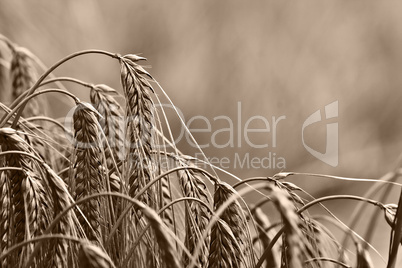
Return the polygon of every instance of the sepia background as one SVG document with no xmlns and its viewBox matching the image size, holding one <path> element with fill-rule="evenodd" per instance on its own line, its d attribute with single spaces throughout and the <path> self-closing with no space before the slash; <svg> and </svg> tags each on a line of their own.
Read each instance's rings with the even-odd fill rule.
<svg viewBox="0 0 402 268">
<path fill-rule="evenodd" d="M 148 58 L 148 70 L 161 85 L 184 116 L 186 122 L 196 116 L 203 116 L 211 122 L 211 132 L 194 134 L 200 144 L 210 144 L 204 151 L 207 156 L 219 159 L 227 157 L 233 162 L 236 155 L 262 158 L 274 153 L 286 161 L 285 171 L 320 173 L 348 177 L 376 179 L 395 168 L 402 148 L 402 75 L 402 30 L 401 3 L 385 3 L 377 1 L 310 1 L 296 2 L 274 1 L 66 1 L 28 1 L 2 0 L 0 4 L 0 33 L 35 53 L 48 66 L 65 56 L 79 50 L 95 48 L 123 54 L 138 53 Z M 339 129 L 339 164 L 335 167 L 329 166 L 308 153 L 302 144 L 302 125 L 309 115 L 335 101 L 339 103 L 339 116 L 329 123 L 337 122 Z M 97 56 L 87 56 L 67 63 L 55 72 L 57 76 L 71 76 L 93 83 L 104 83 L 120 90 L 119 65 L 112 60 Z M 289 179 L 317 196 L 342 193 L 363 195 L 372 183 L 340 181 L 322 178 L 296 176 Z M 239 126 L 243 132 L 245 121 L 256 114 L 272 121 L 272 117 L 287 116 L 277 124 L 275 148 L 272 143 L 273 133 L 249 134 L 254 144 L 268 144 L 268 148 L 256 148 L 249 146 L 241 135 L 242 144 L 238 146 Z M 217 148 L 210 143 L 213 132 L 229 126 L 222 120 L 213 120 L 218 116 L 226 116 L 234 121 L 234 147 Z M 317 151 L 325 152 L 326 120 L 305 129 L 305 142 Z M 386 259 L 388 251 L 390 229 L 380 213 L 380 229 L 375 234 L 373 244 Z M 239 168 L 232 164 L 227 170 L 242 178 L 257 176 L 271 176 L 283 170 L 279 168 Z M 328 202 L 328 207 L 346 223 L 356 202 Z M 49 113 L 56 118 L 65 116 L 70 107 L 68 102 L 50 97 Z M 182 126 L 171 110 L 167 112 L 175 134 L 180 133 Z M 70 90 L 81 99 L 89 100 L 89 92 L 82 88 L 71 86 Z M 186 153 L 193 154 L 197 152 L 183 138 L 178 145 Z M 386 202 L 396 203 L 399 189 L 395 189 Z M 377 267 L 383 267 L 382 261 L 374 252 L 370 253 Z M 205 128 L 204 122 L 195 120 L 192 128 Z M 217 139 L 223 144 L 230 138 L 224 133 Z M 253 128 L 263 128 L 262 121 L 255 120 Z M 364 235 L 364 220 L 358 232 Z M 237 121 L 240 104 L 242 122 Z M 230 184 L 236 181 L 228 178 Z"/>
</svg>

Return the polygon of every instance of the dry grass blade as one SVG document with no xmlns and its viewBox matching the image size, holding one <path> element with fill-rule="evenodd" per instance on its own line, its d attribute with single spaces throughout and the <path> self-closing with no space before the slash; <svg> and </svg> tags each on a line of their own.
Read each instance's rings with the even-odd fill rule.
<svg viewBox="0 0 402 268">
<path fill-rule="evenodd" d="M 145 76 L 151 77 L 141 66 L 135 62 L 143 58 L 133 55 L 128 55 L 120 58 L 121 70 L 121 81 L 126 98 L 127 122 L 128 145 L 129 149 L 128 155 L 129 167 L 129 178 L 128 180 L 129 194 L 132 197 L 152 179 L 152 163 L 151 154 L 153 141 L 152 133 L 154 126 L 154 107 L 150 93 L 153 91 Z M 154 192 L 150 190 L 145 193 L 145 196 L 141 196 L 140 200 L 148 204 L 150 200 L 155 199 Z"/>
<path fill-rule="evenodd" d="M 94 112 L 88 104 L 81 104 L 77 106 L 73 116 L 75 135 L 75 163 L 74 167 L 75 187 L 75 199 L 78 200 L 89 195 L 100 192 L 104 189 L 103 184 L 101 160 L 101 153 L 99 141 L 98 126 L 97 120 Z M 91 226 L 88 226 L 88 224 L 81 214 L 79 216 L 80 223 L 83 227 L 85 232 L 90 240 L 101 242 L 101 224 L 102 220 L 100 200 L 94 199 L 81 205 L 80 208 L 89 222 Z"/>
<path fill-rule="evenodd" d="M 109 256 L 101 249 L 95 245 L 88 243 L 82 243 L 80 248 L 79 259 L 79 267 L 86 268 L 114 268 L 115 266 Z"/>
</svg>

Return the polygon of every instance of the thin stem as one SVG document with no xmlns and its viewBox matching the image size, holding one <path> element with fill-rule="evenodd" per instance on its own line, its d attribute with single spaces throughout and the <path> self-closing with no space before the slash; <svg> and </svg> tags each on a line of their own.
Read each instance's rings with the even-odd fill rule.
<svg viewBox="0 0 402 268">
<path fill-rule="evenodd" d="M 47 76 L 48 76 L 57 68 L 64 63 L 76 57 L 86 54 L 101 54 L 117 59 L 121 58 L 119 54 L 111 53 L 106 51 L 100 50 L 96 50 L 90 49 L 92 50 L 85 50 L 74 53 L 64 58 L 57 62 L 46 71 L 42 74 L 42 75 L 36 82 L 28 91 L 27 96 L 29 96 L 34 93 L 34 92 L 44 80 Z M 21 105 L 20 111 L 19 109 L 12 125 L 14 129 L 19 119 L 26 104 L 26 102 L 25 101 L 22 107 Z M 10 108 L 12 109 L 16 107 L 18 103 L 20 103 L 23 97 L 24 96 L 20 96 L 11 104 Z M 4 116 L 0 122 L 0 127 L 4 126 L 8 119 L 6 121 L 6 116 Z"/>
<path fill-rule="evenodd" d="M 379 207 L 383 208 L 382 204 L 376 201 L 362 197 L 350 195 L 337 195 L 333 196 L 328 196 L 316 199 L 305 205 L 298 210 L 297 213 L 300 214 L 307 209 L 316 204 L 325 201 L 340 199 L 350 199 L 355 200 L 364 201 Z M 253 268 L 260 268 L 265 259 L 275 243 L 283 233 L 284 231 L 284 227 L 282 227 L 278 232 L 264 251 L 255 267 Z"/>
<path fill-rule="evenodd" d="M 350 195 L 334 195 L 332 196 L 327 196 L 316 199 L 308 203 L 299 209 L 297 212 L 299 214 L 306 210 L 312 206 L 318 203 L 320 203 L 324 201 L 334 200 L 341 199 L 348 199 L 362 201 L 372 204 L 380 208 L 384 209 L 384 205 L 381 203 L 377 201 L 362 197 L 358 196 Z"/>
<path fill-rule="evenodd" d="M 18 115 L 24 108 L 27 102 L 31 99 L 39 95 L 46 93 L 52 93 L 50 92 L 57 93 L 61 93 L 66 95 L 70 97 L 78 104 L 79 100 L 76 96 L 69 92 L 64 90 L 58 89 L 48 89 L 40 91 L 28 96 L 20 102 L 13 108 L 12 107 L 12 111 L 7 114 L 3 117 L 3 121 L 0 123 L 0 127 L 4 127 L 4 126 L 8 120 L 12 117 L 14 113 L 18 110 L 17 116 L 16 116 L 12 125 L 12 128 L 15 128 L 18 121 Z"/>
<path fill-rule="evenodd" d="M 243 184 L 257 181 L 274 181 L 273 179 L 269 180 L 271 179 L 268 177 L 251 177 L 253 178 L 249 178 L 238 182 L 232 186 L 235 189 Z"/>
<path fill-rule="evenodd" d="M 330 262 L 335 263 L 343 267 L 347 268 L 351 268 L 352 267 L 348 265 L 335 259 L 323 257 L 317 257 L 315 258 L 309 259 L 304 262 L 306 264 L 313 262 Z"/>
<path fill-rule="evenodd" d="M 168 208 L 176 203 L 183 201 L 194 201 L 199 203 L 208 209 L 211 214 L 213 214 L 213 210 L 208 206 L 208 204 L 201 200 L 197 198 L 191 197 L 184 197 L 176 199 L 168 204 L 167 204 L 158 211 L 157 213 L 160 214 Z"/>
<path fill-rule="evenodd" d="M 6 257 L 12 252 L 22 247 L 31 243 L 42 242 L 40 241 L 51 239 L 63 239 L 68 240 L 79 243 L 84 242 L 86 242 L 86 240 L 80 239 L 76 237 L 68 236 L 60 234 L 50 234 L 52 235 L 46 234 L 48 235 L 43 235 L 26 240 L 11 247 L 5 252 L 0 255 L 0 261 Z"/>
<path fill-rule="evenodd" d="M 40 87 L 51 83 L 60 82 L 65 81 L 75 83 L 81 85 L 85 87 L 92 88 L 93 86 L 92 84 L 84 82 L 84 81 L 74 78 L 70 77 L 56 77 L 44 81 L 39 85 Z"/>
<path fill-rule="evenodd" d="M 181 170 L 188 169 L 197 170 L 203 173 L 204 173 L 215 181 L 216 181 L 216 178 L 215 178 L 210 174 L 201 168 L 197 167 L 187 166 L 182 166 L 184 167 L 180 167 L 174 168 L 160 175 L 151 181 L 137 193 L 134 199 L 138 199 L 138 197 L 145 193 L 148 188 L 149 188 L 155 183 L 164 177 L 170 174 L 171 173 Z M 109 243 L 114 234 L 117 230 L 120 225 L 123 221 L 123 220 L 126 215 L 130 210 L 132 206 L 131 204 L 126 207 L 126 208 L 121 214 L 111 231 L 108 239 L 105 244 L 107 248 L 108 245 L 109 247 Z"/>
</svg>

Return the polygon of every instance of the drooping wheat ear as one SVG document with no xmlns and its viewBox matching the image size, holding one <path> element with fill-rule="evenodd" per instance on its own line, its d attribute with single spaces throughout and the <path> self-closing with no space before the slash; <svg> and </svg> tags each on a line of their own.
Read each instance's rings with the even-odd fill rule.
<svg viewBox="0 0 402 268">
<path fill-rule="evenodd" d="M 303 254 L 305 259 L 313 258 L 315 256 L 319 256 L 328 257 L 328 254 L 325 253 L 326 248 L 319 245 L 321 236 L 320 231 L 315 222 L 311 220 L 307 211 L 306 210 L 303 214 L 299 214 L 300 222 L 299 228 L 303 236 L 304 243 L 306 251 Z M 305 203 L 301 197 L 296 193 L 297 191 L 304 192 L 301 188 L 294 184 L 290 182 L 282 182 L 278 180 L 274 180 L 275 185 L 280 189 L 284 190 L 289 195 L 290 200 L 293 204 L 295 210 L 298 209 L 296 205 L 305 205 Z M 310 262 L 305 264 L 306 267 L 315 267 L 320 265 L 316 262 Z"/>
<path fill-rule="evenodd" d="M 43 164 L 45 168 L 46 173 L 46 177 L 51 190 L 51 194 L 53 201 L 53 219 L 66 208 L 71 205 L 71 200 L 68 192 L 67 191 L 67 185 L 63 181 L 54 171 L 51 167 L 46 164 Z M 56 246 L 53 250 L 55 251 L 55 256 L 51 259 L 53 267 L 64 267 L 63 264 L 68 264 L 68 256 L 72 256 L 71 251 L 73 247 L 72 242 L 66 241 L 67 240 L 58 239 L 56 242 Z M 77 225 L 78 219 L 73 211 L 69 211 L 66 215 L 62 217 L 57 225 L 52 232 L 53 233 L 61 234 L 71 236 L 77 236 L 77 231 L 78 227 Z"/>
<path fill-rule="evenodd" d="M 107 142 L 111 150 L 116 163 L 123 160 L 124 156 L 123 146 L 124 148 L 124 131 L 123 127 L 124 121 L 120 104 L 110 95 L 118 93 L 113 89 L 106 85 L 100 84 L 92 87 L 90 93 L 90 100 L 94 107 L 102 117 L 99 121 L 105 136 L 107 140 L 102 138 L 106 156 L 108 169 L 110 170 L 115 167 L 111 157 L 111 153 L 107 145 Z"/>
<path fill-rule="evenodd" d="M 271 199 L 276 207 L 280 213 L 284 224 L 284 232 L 282 250 L 282 262 L 281 267 L 303 267 L 303 260 L 305 257 L 305 246 L 304 242 L 306 242 L 300 229 L 302 222 L 298 214 L 296 213 L 294 204 L 290 199 L 289 195 L 286 191 L 274 186 L 268 186 L 268 188 L 271 192 L 270 195 Z"/>
<path fill-rule="evenodd" d="M 261 241 L 264 248 L 268 247 L 270 243 L 272 238 L 271 234 L 267 231 L 270 226 L 271 225 L 267 215 L 263 212 L 261 208 L 258 207 L 253 210 L 253 215 L 258 227 L 259 237 Z M 271 249 L 265 260 L 266 262 L 266 268 L 277 268 L 278 266 L 277 262 L 273 248 L 271 248 Z"/>
<path fill-rule="evenodd" d="M 10 224 L 10 229 L 7 240 L 12 245 L 21 242 L 25 239 L 29 239 L 40 234 L 45 229 L 48 224 L 50 216 L 48 212 L 51 207 L 51 203 L 48 197 L 45 193 L 44 181 L 39 175 L 32 160 L 27 156 L 16 154 L 10 154 L 5 157 L 5 166 L 18 167 L 22 170 L 10 170 L 7 175 L 7 179 L 9 182 L 9 189 L 11 197 L 11 204 L 9 214 L 11 216 L 12 224 Z M 0 142 L 2 151 L 19 151 L 29 153 L 33 155 L 35 154 L 29 147 L 29 146 L 21 137 L 17 135 L 15 130 L 8 128 L 2 128 L 0 131 Z"/>
<path fill-rule="evenodd" d="M 81 243 L 80 247 L 79 260 L 78 265 L 79 263 L 79 267 L 86 268 L 114 268 L 115 266 L 112 261 L 110 257 L 102 249 L 95 245 L 90 243 Z"/>
<path fill-rule="evenodd" d="M 287 191 L 294 203 L 300 204 L 301 205 L 305 205 L 305 203 L 302 199 L 296 192 L 297 191 L 302 191 L 302 189 L 296 185 L 292 183 L 288 182 L 281 182 L 277 180 L 276 179 L 275 183 L 278 187 Z"/>
<path fill-rule="evenodd" d="M 356 267 L 359 268 L 372 268 L 374 267 L 372 263 L 372 261 L 368 252 L 360 243 L 358 243 L 356 244 L 357 256 L 357 262 Z"/>
<path fill-rule="evenodd" d="M 236 200 L 230 204 L 220 216 L 223 221 L 227 223 L 228 227 L 232 230 L 233 234 L 237 241 L 240 248 L 240 252 L 235 252 L 235 256 L 237 256 L 239 263 L 243 263 L 246 267 L 251 267 L 253 261 L 252 246 L 252 242 L 250 238 L 247 220 L 245 216 L 242 208 L 237 200 Z M 221 207 L 223 203 L 230 199 L 232 196 L 237 194 L 231 186 L 224 182 L 218 182 L 215 184 L 214 203 L 214 209 L 215 211 Z"/>
<path fill-rule="evenodd" d="M 244 261 L 244 257 L 240 246 L 237 239 L 234 235 L 231 229 L 226 222 L 220 219 L 213 226 L 211 232 L 211 242 L 208 268 L 234 268 L 243 267 Z"/>
<path fill-rule="evenodd" d="M 25 92 L 34 84 L 38 77 L 33 61 L 31 57 L 31 53 L 26 48 L 15 46 L 10 46 L 12 53 L 12 59 L 10 65 L 11 94 L 11 101 L 16 100 L 19 96 Z M 30 117 L 39 115 L 44 113 L 46 108 L 46 102 L 39 95 L 39 97 L 31 99 L 29 101 L 26 105 L 21 115 L 24 117 Z M 43 142 L 39 139 L 31 139 L 27 136 L 24 138 L 40 152 L 41 156 L 44 156 L 44 146 Z"/>
<path fill-rule="evenodd" d="M 138 191 L 146 185 L 153 176 L 151 153 L 153 141 L 152 133 L 154 126 L 154 106 L 150 94 L 153 90 L 146 77 L 152 79 L 148 72 L 141 66 L 135 62 L 145 59 L 134 55 L 127 55 L 120 58 L 121 72 L 121 81 L 124 91 L 126 99 L 126 115 L 127 125 L 126 132 L 128 136 L 129 148 L 127 160 L 129 163 L 129 177 L 128 181 L 129 195 L 133 198 Z M 139 198 L 150 206 L 150 201 L 155 198 L 155 191 L 152 188 Z"/>
<path fill-rule="evenodd" d="M 200 253 L 198 257 L 198 262 L 202 267 L 206 267 L 208 260 L 210 240 L 210 232 L 204 240 L 203 240 L 202 236 L 206 229 L 211 217 L 211 214 L 209 210 L 198 202 L 190 201 L 185 203 L 185 223 L 186 231 L 185 244 L 191 253 L 193 253 L 198 243 L 202 241 L 203 245 Z M 210 194 L 203 180 L 190 169 L 179 170 L 180 184 L 183 192 L 183 196 L 196 198 L 208 204 L 212 203 Z M 183 259 L 184 264 L 188 266 L 189 259 L 185 253 Z"/>
<path fill-rule="evenodd" d="M 100 191 L 104 189 L 103 185 L 101 157 L 100 143 L 99 138 L 98 125 L 94 109 L 90 104 L 81 103 L 77 106 L 73 116 L 75 147 L 75 163 L 74 167 L 75 189 L 75 201 Z M 93 241 L 101 242 L 101 223 L 102 221 L 100 209 L 100 199 L 93 199 L 80 205 L 80 208 L 91 226 L 90 227 L 83 216 L 79 214 L 78 218 L 88 238 Z"/>
<path fill-rule="evenodd" d="M 13 47 L 11 64 L 10 67 L 10 77 L 12 89 L 11 97 L 13 102 L 17 98 L 34 84 L 37 78 L 37 74 L 32 60 L 30 56 L 30 52 L 26 49 L 21 47 Z M 28 117 L 38 115 L 43 113 L 45 103 L 41 102 L 41 99 L 37 98 L 32 98 L 27 104 L 21 116 Z"/>
<path fill-rule="evenodd" d="M 167 228 L 157 213 L 151 208 L 141 204 L 139 204 L 141 211 L 151 226 L 154 232 L 156 241 L 159 248 L 161 252 L 162 263 L 164 264 L 166 268 L 177 268 L 181 267 L 177 258 L 178 253 L 175 251 L 175 247 L 167 231 Z"/>
</svg>

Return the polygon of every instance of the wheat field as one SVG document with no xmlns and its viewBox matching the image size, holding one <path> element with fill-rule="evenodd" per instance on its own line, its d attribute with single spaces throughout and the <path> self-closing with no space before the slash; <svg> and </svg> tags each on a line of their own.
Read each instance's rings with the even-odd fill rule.
<svg viewBox="0 0 402 268">
<path fill-rule="evenodd" d="M 396 267 L 400 242 L 402 238 L 402 212 L 397 204 L 384 204 L 385 198 L 372 199 L 374 194 L 382 187 L 402 186 L 395 180 L 401 175 L 398 167 L 377 180 L 373 180 L 371 188 L 363 195 L 332 195 L 315 198 L 306 190 L 287 180 L 295 176 L 326 177 L 337 179 L 348 179 L 324 174 L 283 172 L 270 176 L 240 178 L 236 184 L 229 184 L 227 178 L 236 176 L 213 165 L 204 158 L 199 159 L 184 153 L 176 144 L 169 124 L 170 120 L 161 106 L 160 97 L 169 98 L 162 86 L 156 81 L 145 66 L 146 58 L 135 54 L 122 55 L 102 50 L 89 50 L 79 51 L 57 61 L 50 67 L 44 67 L 39 58 L 23 46 L 1 35 L 0 46 L 2 92 L 10 91 L 11 100 L 1 102 L 0 137 L 0 249 L 0 267 L 209 267 L 241 267 L 245 268 L 304 267 L 373 267 L 370 254 L 376 251 L 369 238 L 364 239 L 353 230 L 360 221 L 370 222 L 369 231 L 375 232 L 376 221 L 364 213 L 366 206 L 376 207 L 382 220 L 388 222 L 390 250 L 386 260 L 388 268 Z M 75 58 L 84 58 L 89 54 L 111 59 L 110 63 L 120 72 L 120 88 L 113 88 L 105 84 L 92 84 L 73 77 L 55 77 L 53 71 Z M 325 207 L 328 200 L 357 200 L 350 222 L 344 223 Z M 51 93 L 71 102 L 71 111 L 60 121 L 47 115 L 48 99 L 42 97 Z M 84 102 L 68 90 L 70 84 L 78 84 L 89 97 L 91 102 Z M 321 207 L 324 212 L 319 214 L 308 213 L 311 207 Z M 259 198 L 253 205 L 244 198 L 250 194 Z M 330 232 L 335 227 L 341 231 L 336 234 Z"/>
</svg>

